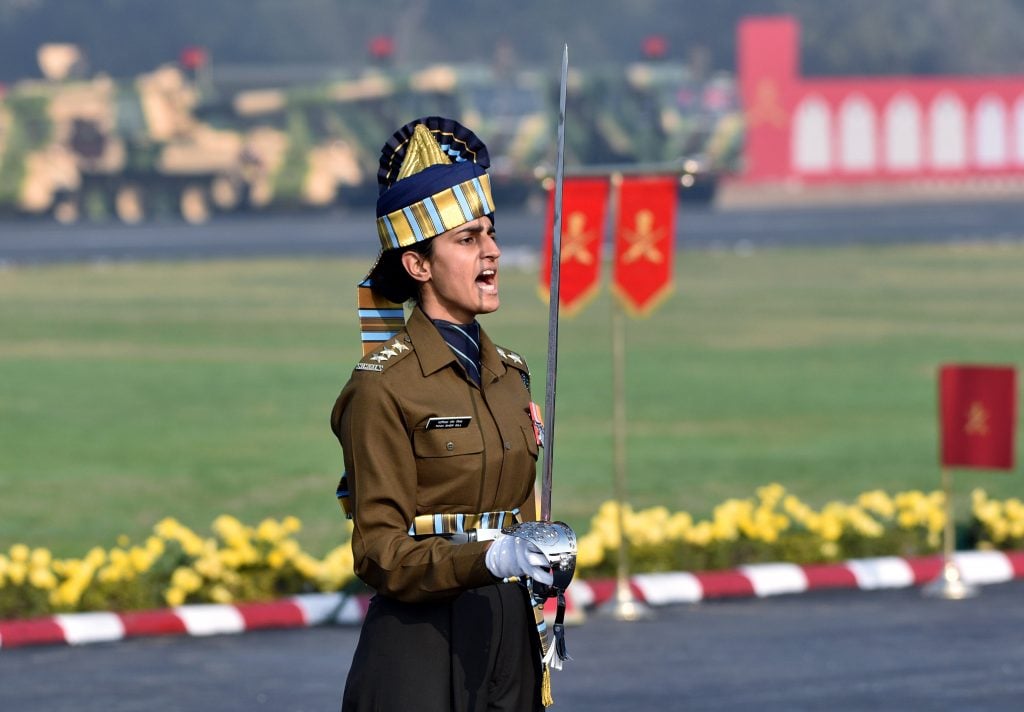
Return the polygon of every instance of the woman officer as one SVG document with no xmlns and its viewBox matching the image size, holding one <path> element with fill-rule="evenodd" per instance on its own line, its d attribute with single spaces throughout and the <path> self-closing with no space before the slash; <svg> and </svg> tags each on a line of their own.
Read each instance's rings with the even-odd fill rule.
<svg viewBox="0 0 1024 712">
<path fill-rule="evenodd" d="M 399 129 L 381 150 L 377 227 L 383 250 L 359 294 L 365 354 L 335 403 L 330 423 L 343 448 L 346 473 L 338 492 L 354 521 L 352 543 L 356 574 L 374 590 L 345 687 L 342 710 L 419 711 L 540 710 L 549 702 L 539 621 L 521 579 L 552 583 L 546 557 L 528 540 L 499 533 L 502 526 L 535 518 L 534 487 L 538 438 L 530 407 L 529 371 L 518 353 L 495 346 L 475 318 L 499 308 L 499 249 L 495 235 L 486 148 L 473 133 L 452 120 L 426 116 Z M 415 302 L 407 324 L 397 332 L 403 317 L 402 302 Z"/>
</svg>

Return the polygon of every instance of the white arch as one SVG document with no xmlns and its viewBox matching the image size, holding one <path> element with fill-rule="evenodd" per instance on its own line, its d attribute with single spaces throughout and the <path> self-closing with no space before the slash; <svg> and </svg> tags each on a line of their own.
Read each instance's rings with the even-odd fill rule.
<svg viewBox="0 0 1024 712">
<path fill-rule="evenodd" d="M 1014 161 L 1017 166 L 1024 166 L 1024 94 L 1018 97 L 1014 104 L 1013 117 L 1013 151 Z"/>
<path fill-rule="evenodd" d="M 910 94 L 902 93 L 893 97 L 886 106 L 884 113 L 884 164 L 886 169 L 892 171 L 916 171 L 921 169 L 922 161 L 922 113 L 918 101 Z"/>
<path fill-rule="evenodd" d="M 966 118 L 963 103 L 957 96 L 949 92 L 943 92 L 933 101 L 929 113 L 929 155 L 931 167 L 937 170 L 955 170 L 964 169 L 966 162 Z"/>
<path fill-rule="evenodd" d="M 827 103 L 819 97 L 810 96 L 801 101 L 797 107 L 794 116 L 791 140 L 792 162 L 797 173 L 821 173 L 830 170 L 832 166 L 831 155 L 831 115 Z"/>
<path fill-rule="evenodd" d="M 986 95 L 980 99 L 974 110 L 972 126 L 974 163 L 980 168 L 1000 168 L 1008 164 L 1007 127 L 1007 112 L 1001 99 L 994 95 Z"/>
<path fill-rule="evenodd" d="M 874 109 L 864 96 L 854 94 L 846 98 L 842 103 L 839 114 L 839 162 L 842 170 L 852 172 L 861 172 L 873 170 L 877 165 L 876 151 L 876 123 Z"/>
</svg>

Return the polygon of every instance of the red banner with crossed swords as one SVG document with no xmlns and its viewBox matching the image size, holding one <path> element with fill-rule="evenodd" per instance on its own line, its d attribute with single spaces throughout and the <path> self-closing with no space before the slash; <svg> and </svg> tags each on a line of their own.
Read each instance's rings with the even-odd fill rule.
<svg viewBox="0 0 1024 712">
<path fill-rule="evenodd" d="M 562 190 L 562 213 L 559 292 L 561 309 L 566 316 L 576 313 L 595 295 L 599 287 L 601 262 L 609 184 L 606 178 L 565 178 Z M 545 240 L 541 260 L 540 289 L 542 297 L 547 301 L 550 288 L 550 281 L 554 207 L 554 191 L 550 190 L 548 203 Z"/>
<path fill-rule="evenodd" d="M 613 290 L 627 311 L 636 316 L 646 316 L 672 292 L 672 272 L 677 196 L 677 180 L 673 177 L 625 177 L 619 187 L 615 237 Z"/>
</svg>

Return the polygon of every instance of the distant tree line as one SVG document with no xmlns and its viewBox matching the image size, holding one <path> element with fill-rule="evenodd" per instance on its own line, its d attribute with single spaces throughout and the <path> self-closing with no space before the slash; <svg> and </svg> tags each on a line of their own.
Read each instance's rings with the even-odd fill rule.
<svg viewBox="0 0 1024 712">
<path fill-rule="evenodd" d="M 360 67 L 371 61 L 369 47 L 372 37 L 388 36 L 394 51 L 390 61 L 402 67 L 435 62 L 513 62 L 522 65 L 557 66 L 563 41 L 569 43 L 573 64 L 619 63 L 642 57 L 645 37 L 663 36 L 665 57 L 689 61 L 709 71 L 734 69 L 736 23 L 744 15 L 790 13 L 801 20 L 804 72 L 819 75 L 1024 73 L 1024 0 L 675 0 L 517 0 L 514 5 L 469 0 L 103 0 L 0 0 L 0 82 L 38 74 L 34 53 L 40 42 L 75 42 L 85 51 L 92 69 L 124 77 L 177 58 L 183 46 L 202 45 L 215 63 Z"/>
</svg>

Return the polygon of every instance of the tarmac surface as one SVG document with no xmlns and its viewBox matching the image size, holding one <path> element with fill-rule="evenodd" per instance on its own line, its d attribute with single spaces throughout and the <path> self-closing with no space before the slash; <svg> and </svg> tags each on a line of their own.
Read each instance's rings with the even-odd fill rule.
<svg viewBox="0 0 1024 712">
<path fill-rule="evenodd" d="M 876 591 L 824 591 L 792 596 L 714 601 L 653 609 L 653 620 L 626 624 L 592 612 L 583 625 L 568 628 L 567 641 L 572 659 L 554 678 L 555 712 L 605 712 L 631 710 L 883 711 L 1009 711 L 1022 709 L 1024 687 L 1024 580 L 983 587 L 976 598 L 956 602 L 924 598 L 918 588 Z M 78 647 L 30 647 L 0 651 L 0 710 L 7 712 L 90 712 L 271 710 L 285 712 L 336 710 L 358 634 L 357 627 L 335 626 L 201 638 L 182 636 L 137 639 Z"/>
<path fill-rule="evenodd" d="M 45 219 L 8 220 L 0 223 L 0 264 L 41 264 L 53 262 L 274 257 L 279 256 L 359 256 L 371 259 L 378 245 L 369 207 L 362 211 L 342 210 L 316 213 L 218 216 L 205 225 L 191 226 L 170 219 L 130 227 L 116 223 L 63 226 Z M 684 249 L 724 249 L 746 251 L 757 248 L 798 245 L 886 244 L 890 243 L 999 241 L 1016 242 L 1024 239 L 1024 200 L 980 202 L 943 202 L 857 206 L 809 206 L 720 210 L 704 205 L 681 203 L 676 222 L 677 243 Z M 506 261 L 522 256 L 535 256 L 540 251 L 544 229 L 544 212 L 513 209 L 499 212 L 496 225 Z"/>
</svg>

